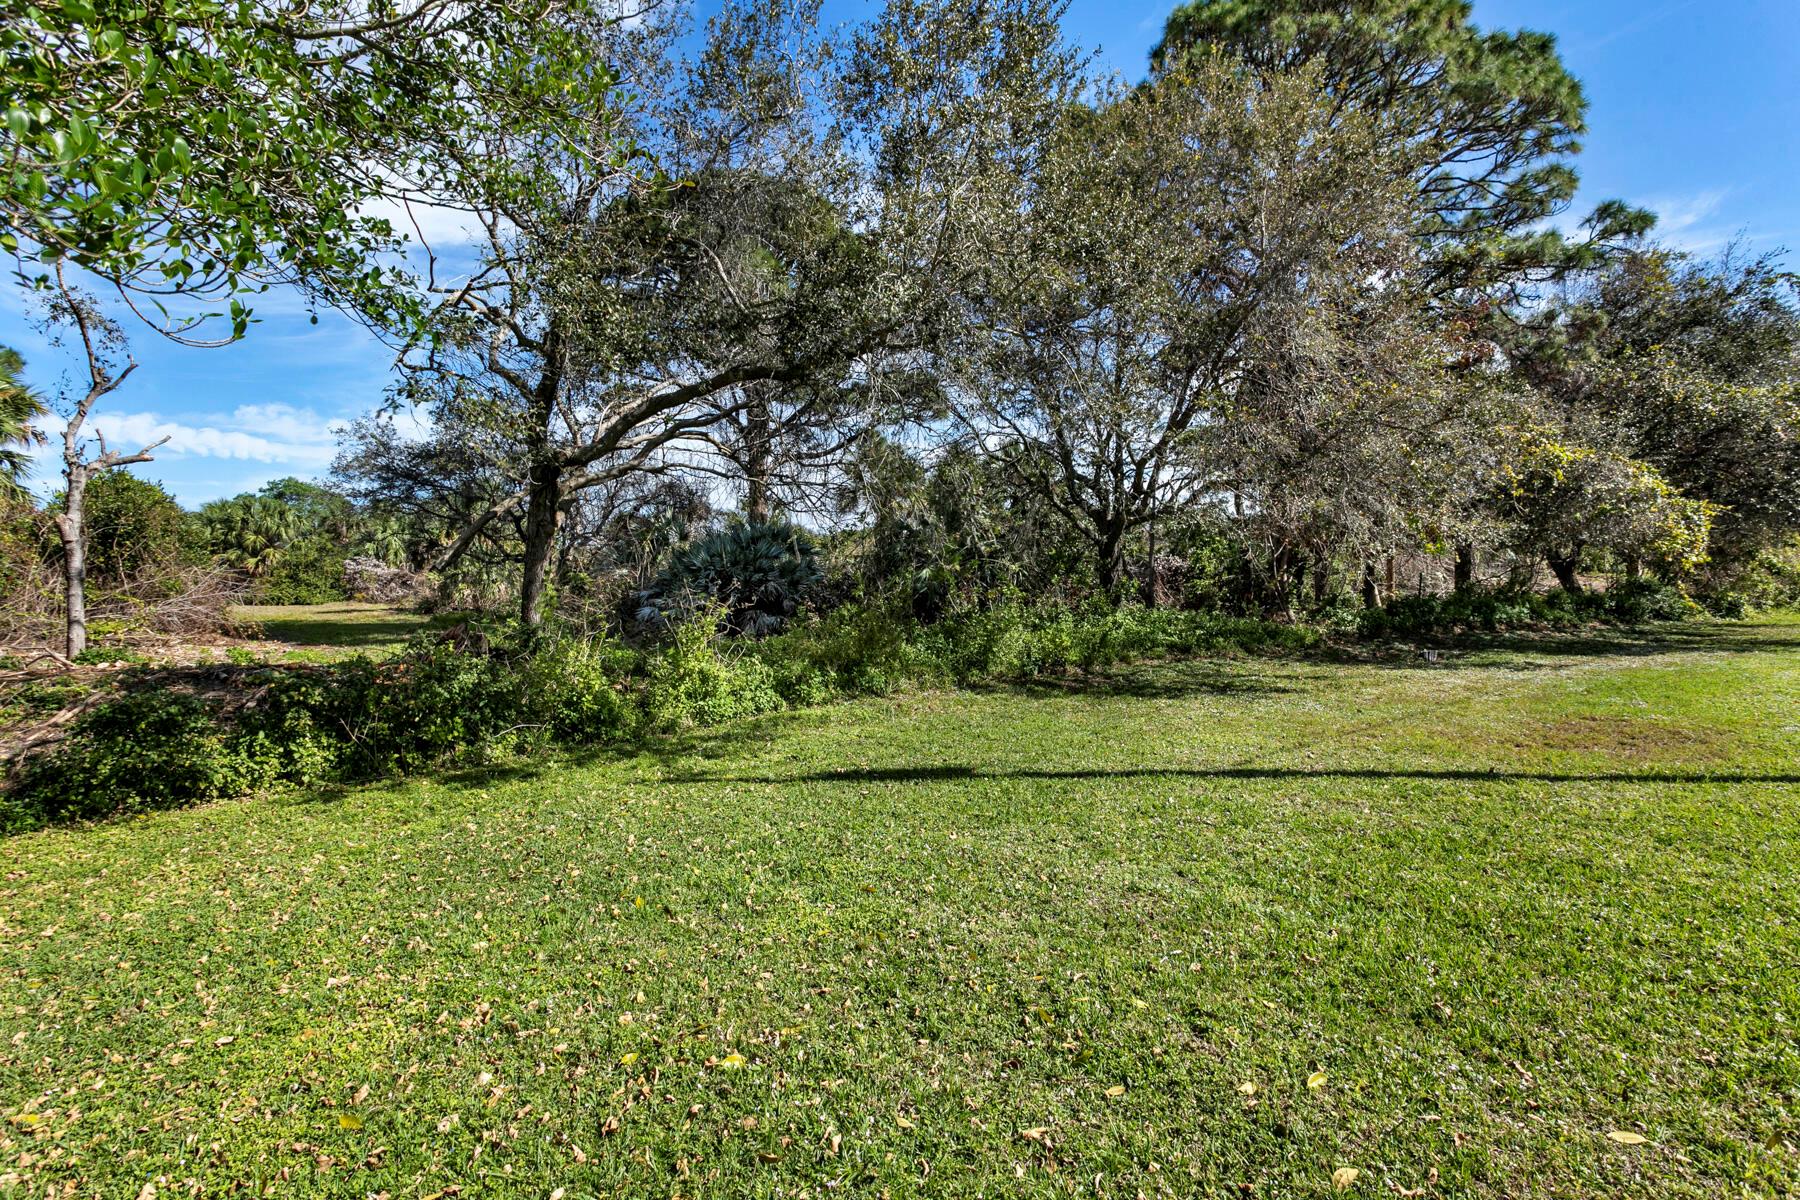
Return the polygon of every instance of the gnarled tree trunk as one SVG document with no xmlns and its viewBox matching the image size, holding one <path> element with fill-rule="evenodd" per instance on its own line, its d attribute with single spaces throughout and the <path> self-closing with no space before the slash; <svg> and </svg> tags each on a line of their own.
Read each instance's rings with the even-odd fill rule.
<svg viewBox="0 0 1800 1200">
<path fill-rule="evenodd" d="M 543 461 L 533 468 L 525 525 L 523 574 L 521 588 L 521 620 L 527 628 L 538 628 L 544 619 L 543 600 L 548 571 L 554 548 L 561 502 L 561 468 L 555 461 Z"/>
<path fill-rule="evenodd" d="M 1577 572 L 1580 555 L 1580 547 L 1576 547 L 1565 553 L 1554 551 L 1547 553 L 1546 557 L 1549 568 L 1560 586 L 1566 591 L 1573 594 L 1581 591 Z"/>
<path fill-rule="evenodd" d="M 1456 591 L 1466 591 L 1473 585 L 1476 566 L 1475 549 L 1472 543 L 1465 543 L 1457 545 L 1454 572 L 1454 586 Z"/>
</svg>

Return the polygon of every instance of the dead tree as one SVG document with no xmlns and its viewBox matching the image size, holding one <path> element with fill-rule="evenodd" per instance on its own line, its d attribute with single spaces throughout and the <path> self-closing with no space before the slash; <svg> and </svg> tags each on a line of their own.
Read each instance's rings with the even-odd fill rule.
<svg viewBox="0 0 1800 1200">
<path fill-rule="evenodd" d="M 90 457 L 83 430 L 97 401 L 117 389 L 136 368 L 136 362 L 127 357 L 121 368 L 109 360 L 108 349 L 123 350 L 124 340 L 117 327 L 96 308 L 91 300 L 65 285 L 58 271 L 59 295 L 51 304 L 51 322 L 70 325 L 81 339 L 89 380 L 85 392 L 74 404 L 62 434 L 65 489 L 63 509 L 53 516 L 63 552 L 66 601 L 66 656 L 72 660 L 87 648 L 85 593 L 86 562 L 85 497 L 88 484 L 100 472 L 131 464 L 152 461 L 152 452 L 170 440 L 166 436 L 130 454 L 109 447 L 97 430 L 98 453 Z"/>
</svg>

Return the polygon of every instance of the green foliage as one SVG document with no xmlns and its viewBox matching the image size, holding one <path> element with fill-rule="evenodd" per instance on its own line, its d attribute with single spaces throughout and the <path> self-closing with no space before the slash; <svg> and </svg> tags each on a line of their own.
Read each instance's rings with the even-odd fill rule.
<svg viewBox="0 0 1800 1200">
<path fill-rule="evenodd" d="M 255 577 L 268 574 L 286 545 L 301 529 L 299 517 L 292 507 L 277 498 L 246 493 L 229 499 L 213 501 L 202 507 L 200 518 L 206 530 L 212 552 L 228 565 Z"/>
<path fill-rule="evenodd" d="M 663 645 L 639 651 L 609 639 L 580 639 L 550 627 L 527 639 L 510 626 L 419 633 L 392 659 L 357 657 L 317 666 L 264 668 L 249 677 L 257 698 L 227 716 L 191 696 L 136 692 L 96 710 L 16 791 L 9 819 L 16 826 L 63 818 L 85 819 L 209 799 L 270 784 L 411 774 L 449 763 L 476 762 L 557 746 L 629 743 L 645 736 L 708 727 L 780 709 L 820 704 L 840 696 L 888 693 L 908 685 L 1025 680 L 1182 656 L 1305 651 L 1320 644 L 1320 630 L 1191 610 L 1093 604 L 1081 608 L 1004 598 L 929 626 L 879 608 L 849 605 L 752 644 L 720 637 L 722 610 L 708 606 L 672 627 Z M 1400 637 L 1517 627 L 1676 620 L 1698 611 L 1679 591 L 1647 578 L 1595 592 L 1524 595 L 1472 590 L 1445 597 L 1406 597 L 1346 622 L 1369 636 Z"/>
<path fill-rule="evenodd" d="M 88 484 L 84 499 L 88 573 L 90 578 L 101 584 L 120 583 L 148 574 L 165 575 L 181 567 L 194 565 L 205 560 L 204 537 L 192 518 L 162 486 L 122 470 L 106 470 L 94 476 Z"/>
<path fill-rule="evenodd" d="M 1151 59 L 1156 72 L 1170 74 L 1223 54 L 1269 79 L 1309 65 L 1322 68 L 1321 91 L 1337 112 L 1368 115 L 1377 121 L 1395 166 L 1415 177 L 1420 199 L 1419 234 L 1437 258 L 1436 287 L 1506 279 L 1532 267 L 1577 267 L 1593 262 L 1588 245 L 1574 245 L 1538 226 L 1572 200 L 1579 180 L 1566 157 L 1577 151 L 1585 123 L 1586 97 L 1559 57 L 1553 35 L 1532 31 L 1485 31 L 1475 24 L 1469 0 L 1189 0 L 1172 13 Z M 1602 206 L 1589 225 L 1596 238 L 1643 231 L 1651 217 L 1616 203 Z"/>
<path fill-rule="evenodd" d="M 387 319 L 416 316 L 419 305 L 383 260 L 400 235 L 370 202 L 394 195 L 399 177 L 426 191 L 473 167 L 458 151 L 489 136 L 556 134 L 589 118 L 613 85 L 593 46 L 607 19 L 583 3 L 526 7 L 426 4 L 398 14 L 342 0 L 290 7 L 198 0 L 143 6 L 52 0 L 10 12 L 0 33 L 0 152 L 10 172 L 0 199 L 0 251 L 53 263 L 67 259 L 129 290 L 227 305 L 233 337 L 245 333 L 251 313 L 240 297 L 276 282 L 299 281 L 329 300 Z M 484 186 L 506 195 L 524 194 L 534 181 L 484 171 Z M 191 317 L 170 326 L 182 334 L 201 318 Z"/>
<path fill-rule="evenodd" d="M 757 653 L 774 671 L 779 691 L 793 703 L 812 703 L 835 694 L 884 694 L 910 682 L 935 682 L 949 679 L 946 669 L 920 641 L 920 628 L 910 616 L 898 616 L 881 608 L 845 604 L 825 616 L 802 624 L 787 633 L 757 645 Z"/>
<path fill-rule="evenodd" d="M 1595 448 L 1569 440 L 1564 430 L 1543 426 L 1527 426 L 1513 431 L 1507 458 L 1502 464 L 1494 502 L 1512 524 L 1521 547 L 1575 563 L 1585 545 L 1603 546 L 1621 554 L 1651 557 L 1678 574 L 1705 563 L 1710 529 L 1719 509 L 1708 501 L 1686 498 L 1650 465 L 1619 452 Z"/>
<path fill-rule="evenodd" d="M 1726 577 L 1723 583 L 1711 577 L 1704 577 L 1696 591 L 1696 599 L 1708 611 L 1719 617 L 1738 618 L 1753 612 L 1776 610 L 1800 610 L 1800 537 L 1795 537 L 1783 546 L 1762 552 L 1744 568 Z"/>
<path fill-rule="evenodd" d="M 368 547 L 385 557 L 405 558 L 403 527 L 391 517 L 359 512 L 346 496 L 320 485 L 290 478 L 272 482 L 258 491 L 208 503 L 199 513 L 213 552 L 221 561 L 253 578 L 255 602 L 276 605 L 324 604 L 342 600 L 348 596 L 344 565 L 354 549 Z"/>
<path fill-rule="evenodd" d="M 254 594 L 256 602 L 274 605 L 308 605 L 329 603 L 347 599 L 344 570 L 346 552 L 343 545 L 324 536 L 315 535 L 297 540 L 285 546 L 264 575 L 258 581 Z"/>
<path fill-rule="evenodd" d="M 1056 605 L 1027 605 L 1014 602 L 959 617 L 930 629 L 927 642 L 941 648 L 940 658 L 952 676 L 960 680 L 1031 677 L 1070 670 L 1099 671 L 1122 663 L 1179 655 L 1241 651 L 1299 650 L 1318 644 L 1316 630 L 1200 611 L 1093 604 L 1078 610 Z"/>
<path fill-rule="evenodd" d="M 1750 569 L 1758 554 L 1781 545 L 1800 525 L 1800 390 L 1792 373 L 1800 355 L 1800 286 L 1774 256 L 1747 258 L 1733 246 L 1707 262 L 1663 247 L 1645 246 L 1618 256 L 1563 302 L 1546 307 L 1514 325 L 1508 352 L 1519 372 L 1572 413 L 1583 414 L 1627 453 L 1646 464 L 1684 497 L 1713 506 L 1702 589 L 1714 593 L 1732 590 L 1731 575 Z"/>
<path fill-rule="evenodd" d="M 719 723 L 772 710 L 781 706 L 774 673 L 759 657 L 743 654 L 727 658 L 720 654 L 715 632 L 722 617 L 717 609 L 702 609 L 694 617 L 676 626 L 667 644 L 647 661 L 642 703 L 647 729 L 667 731 Z"/>
<path fill-rule="evenodd" d="M 1355 619 L 1356 630 L 1365 636 L 1378 638 L 1441 635 L 1465 631 L 1495 632 L 1532 627 L 1566 628 L 1603 623 L 1634 625 L 1646 622 L 1689 620 L 1702 610 L 1678 588 L 1648 577 L 1616 582 L 1604 590 L 1571 592 L 1558 588 L 1544 594 L 1507 589 L 1468 588 L 1443 596 L 1428 595 L 1400 596 L 1381 607 L 1362 610 Z"/>
<path fill-rule="evenodd" d="M 22 479 L 30 464 L 28 448 L 43 441 L 35 426 L 35 422 L 48 413 L 40 398 L 23 380 L 24 361 L 17 352 L 7 347 L 0 347 L 0 495 L 9 494 L 15 497 L 23 493 Z"/>
<path fill-rule="evenodd" d="M 638 736 L 643 722 L 642 710 L 630 687 L 632 674 L 639 668 L 639 655 L 619 643 L 608 639 L 590 639 L 552 634 L 540 636 L 533 652 L 518 665 L 519 720 L 532 722 L 546 739 L 562 744 L 579 745 L 626 741 Z"/>
<path fill-rule="evenodd" d="M 49 821 L 82 820 L 177 806 L 245 793 L 269 781 L 270 773 L 246 751 L 230 725 L 220 720 L 199 697 L 183 693 L 143 689 L 99 704 L 77 721 L 63 750 L 33 767 L 7 797 L 3 820 L 10 828 L 23 828 Z"/>
<path fill-rule="evenodd" d="M 906 685 L 1035 677 L 1150 658 L 1240 650 L 1295 650 L 1317 644 L 1315 631 L 1190 611 L 1095 606 L 1079 611 L 1012 600 L 929 627 L 875 608 L 848 606 L 755 644 L 721 639 L 722 611 L 708 606 L 673 627 L 663 645 L 639 651 L 612 640 L 577 638 L 552 628 L 524 640 L 511 626 L 417 635 L 392 659 L 356 657 L 318 665 L 263 668 L 246 679 L 256 699 L 227 715 L 185 695 L 163 704 L 151 692 L 135 693 L 78 727 L 17 794 L 14 824 L 95 817 L 201 801 L 277 782 L 297 783 L 410 774 L 448 763 L 485 760 L 547 746 L 625 743 L 652 734 L 711 726 L 787 707 L 819 704 L 843 695 L 884 694 Z M 177 767 L 164 777 L 151 766 L 165 758 Z"/>
</svg>

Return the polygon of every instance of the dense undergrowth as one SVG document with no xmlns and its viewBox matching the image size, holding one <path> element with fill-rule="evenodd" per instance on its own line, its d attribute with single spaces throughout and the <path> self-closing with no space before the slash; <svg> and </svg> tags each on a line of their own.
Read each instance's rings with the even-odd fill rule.
<svg viewBox="0 0 1800 1200">
<path fill-rule="evenodd" d="M 719 638 L 720 612 L 704 612 L 647 649 L 551 629 L 528 640 L 502 627 L 471 640 L 421 633 L 392 659 L 356 657 L 323 666 L 267 668 L 251 675 L 231 703 L 169 687 L 132 687 L 88 710 L 56 750 L 33 761 L 0 803 L 0 825 L 11 832 L 60 821 L 89 820 L 240 795 L 273 786 L 405 775 L 448 763 L 488 761 L 557 746 L 623 745 L 660 734 L 904 687 L 1027 678 L 1178 655 L 1305 650 L 1321 643 L 1323 629 L 1187 610 L 1029 605 L 1014 600 L 931 624 L 897 619 L 879 610 L 851 604 L 759 642 Z M 1674 590 L 1648 584 L 1622 586 L 1603 594 L 1514 597 L 1488 592 L 1408 598 L 1324 626 L 1372 637 L 1418 637 L 1458 631 L 1678 619 L 1700 611 Z"/>
</svg>

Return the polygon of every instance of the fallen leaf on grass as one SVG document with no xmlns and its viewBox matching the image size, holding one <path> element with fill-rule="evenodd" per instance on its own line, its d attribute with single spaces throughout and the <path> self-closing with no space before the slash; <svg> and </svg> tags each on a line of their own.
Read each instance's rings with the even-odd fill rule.
<svg viewBox="0 0 1800 1200">
<path fill-rule="evenodd" d="M 1606 1135 L 1610 1140 L 1623 1145 L 1641 1145 L 1646 1143 L 1648 1139 L 1641 1135 L 1630 1131 L 1611 1131 Z"/>
<path fill-rule="evenodd" d="M 354 1131 L 362 1129 L 364 1124 L 363 1118 L 359 1115 L 351 1113 L 340 1113 L 337 1118 L 338 1124 L 341 1129 Z"/>
<path fill-rule="evenodd" d="M 1306 1081 L 1306 1085 L 1308 1089 L 1316 1090 L 1323 1087 L 1326 1084 L 1328 1077 L 1325 1071 L 1316 1071 L 1309 1075 Z"/>
<path fill-rule="evenodd" d="M 733 1053 L 725 1056 L 719 1060 L 721 1066 L 731 1069 L 743 1068 L 747 1061 L 744 1055 Z"/>
<path fill-rule="evenodd" d="M 1126 1092 L 1126 1087 L 1123 1085 L 1114 1085 L 1104 1090 L 1107 1096 L 1116 1098 L 1123 1096 Z"/>
<path fill-rule="evenodd" d="M 1257 1090 L 1257 1086 L 1254 1082 L 1246 1081 L 1238 1086 L 1237 1091 L 1241 1094 L 1248 1096 L 1254 1095 Z"/>
<path fill-rule="evenodd" d="M 1049 1131 L 1048 1127 L 1033 1127 L 1020 1131 L 1019 1136 L 1025 1140 L 1044 1141 L 1046 1136 Z"/>
<path fill-rule="evenodd" d="M 1346 1190 L 1353 1186 L 1360 1175 L 1360 1170 L 1350 1167 L 1340 1167 L 1333 1172 L 1332 1181 L 1334 1189 L 1341 1191 Z"/>
</svg>

